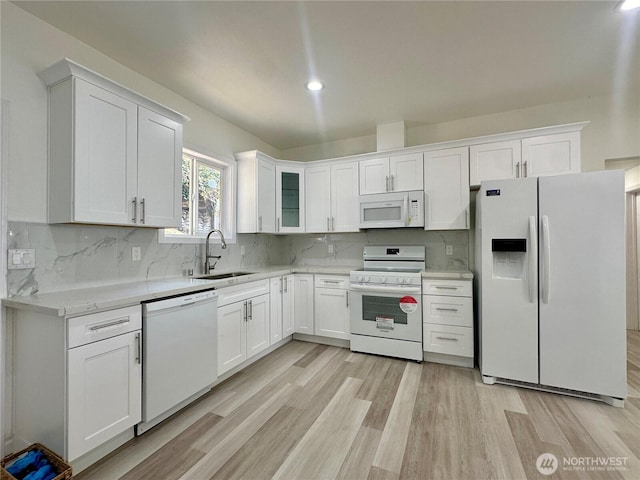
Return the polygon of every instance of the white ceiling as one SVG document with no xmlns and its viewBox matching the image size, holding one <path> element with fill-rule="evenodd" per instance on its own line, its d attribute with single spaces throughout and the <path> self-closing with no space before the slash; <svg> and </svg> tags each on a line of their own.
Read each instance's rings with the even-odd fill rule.
<svg viewBox="0 0 640 480">
<path fill-rule="evenodd" d="M 398 1 L 309 2 L 119 1 L 13 1 L 17 5 L 124 64 L 250 132 L 279 149 L 284 149 L 374 133 L 376 124 L 405 120 L 409 126 L 452 120 L 576 98 L 604 95 L 631 82 L 640 89 L 640 14 L 625 15 L 614 10 L 616 1 L 495 1 L 402 2 Z M 315 74 L 327 87 L 318 95 L 305 91 L 304 83 Z"/>
</svg>

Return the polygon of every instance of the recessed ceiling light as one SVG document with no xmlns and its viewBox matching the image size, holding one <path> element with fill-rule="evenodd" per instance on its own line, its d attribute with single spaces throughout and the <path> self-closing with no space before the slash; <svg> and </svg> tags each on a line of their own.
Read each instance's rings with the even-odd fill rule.
<svg viewBox="0 0 640 480">
<path fill-rule="evenodd" d="M 621 11 L 627 11 L 639 8 L 640 6 L 640 0 L 624 0 L 619 4 L 618 9 Z"/>
<path fill-rule="evenodd" d="M 325 85 L 321 82 L 317 80 L 311 80 L 313 81 L 309 81 L 306 85 L 306 88 L 311 91 L 318 91 L 323 89 Z"/>
</svg>

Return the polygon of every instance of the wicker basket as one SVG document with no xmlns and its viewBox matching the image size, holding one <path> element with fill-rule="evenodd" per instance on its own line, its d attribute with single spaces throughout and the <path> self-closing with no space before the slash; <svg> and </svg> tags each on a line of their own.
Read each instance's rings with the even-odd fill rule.
<svg viewBox="0 0 640 480">
<path fill-rule="evenodd" d="M 4 467 L 20 456 L 32 450 L 41 450 L 44 455 L 54 468 L 57 473 L 53 480 L 70 480 L 72 477 L 72 467 L 57 455 L 53 452 L 41 444 L 36 443 L 16 453 L 9 455 L 2 460 L 0 472 L 0 480 L 16 480 L 13 476 L 6 471 Z"/>
</svg>

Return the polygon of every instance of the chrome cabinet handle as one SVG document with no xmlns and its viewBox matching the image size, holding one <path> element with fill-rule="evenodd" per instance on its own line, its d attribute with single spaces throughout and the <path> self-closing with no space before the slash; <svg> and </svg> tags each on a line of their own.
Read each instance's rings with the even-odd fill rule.
<svg viewBox="0 0 640 480">
<path fill-rule="evenodd" d="M 440 340 L 453 341 L 457 342 L 458 340 L 457 338 L 447 337 L 437 336 L 436 338 Z"/>
<path fill-rule="evenodd" d="M 341 282 L 337 280 L 323 280 L 324 283 L 337 284 Z"/>
<path fill-rule="evenodd" d="M 439 311 L 447 311 L 458 312 L 458 309 L 454 308 L 444 308 L 436 307 L 436 310 Z"/>
<path fill-rule="evenodd" d="M 258 219 L 258 231 L 262 231 L 262 216 L 259 216 Z"/>
<path fill-rule="evenodd" d="M 146 211 L 145 204 L 146 206 L 145 200 L 144 198 L 140 200 L 141 211 L 141 216 L 140 223 L 144 224 L 145 223 Z"/>
<path fill-rule="evenodd" d="M 331 217 L 331 231 L 335 231 L 335 217 Z"/>
<path fill-rule="evenodd" d="M 277 232 L 280 232 L 281 222 L 281 220 L 279 216 L 277 219 Z"/>
<path fill-rule="evenodd" d="M 331 230 L 330 225 L 330 217 L 327 217 L 327 231 L 330 231 Z"/>
<path fill-rule="evenodd" d="M 247 319 L 247 302 L 246 300 L 243 304 L 243 319 L 246 323 Z"/>
<path fill-rule="evenodd" d="M 459 287 L 443 286 L 435 286 L 436 289 L 449 290 L 457 290 L 458 288 Z"/>
<path fill-rule="evenodd" d="M 137 223 L 137 197 L 133 197 L 132 201 L 131 201 L 133 205 L 133 214 L 132 221 L 133 223 Z"/>
<path fill-rule="evenodd" d="M 92 326 L 91 325 L 90 330 L 95 332 L 96 331 L 113 326 L 129 323 L 131 318 L 127 317 L 123 317 L 109 322 L 97 325 Z"/>
<path fill-rule="evenodd" d="M 141 349 L 142 351 L 141 342 L 141 333 L 137 333 L 135 334 L 136 348 L 135 361 L 137 364 L 141 364 Z"/>
<path fill-rule="evenodd" d="M 389 189 L 389 178 L 387 175 L 386 180 L 386 185 L 385 189 L 388 193 Z"/>
<path fill-rule="evenodd" d="M 288 278 L 286 277 L 284 277 L 284 292 L 287 293 L 288 291 Z"/>
<path fill-rule="evenodd" d="M 252 320 L 252 300 L 249 300 L 248 303 L 249 308 L 248 319 L 251 320 Z"/>
<path fill-rule="evenodd" d="M 520 178 L 520 162 L 517 162 L 516 165 L 516 178 Z"/>
<path fill-rule="evenodd" d="M 527 167 L 527 161 L 524 161 L 523 164 L 523 177 L 527 178 L 526 177 L 528 176 Z"/>
<path fill-rule="evenodd" d="M 349 305 L 349 292 L 347 289 L 346 294 L 346 306 L 348 309 Z"/>
<path fill-rule="evenodd" d="M 469 228 L 469 210 L 467 209 L 465 209 L 465 228 Z"/>
<path fill-rule="evenodd" d="M 280 277 L 279 282 L 279 293 L 283 293 L 283 279 L 284 278 Z"/>
<path fill-rule="evenodd" d="M 391 175 L 390 178 L 390 186 L 391 184 L 390 190 L 393 191 L 394 191 L 394 175 Z"/>
</svg>

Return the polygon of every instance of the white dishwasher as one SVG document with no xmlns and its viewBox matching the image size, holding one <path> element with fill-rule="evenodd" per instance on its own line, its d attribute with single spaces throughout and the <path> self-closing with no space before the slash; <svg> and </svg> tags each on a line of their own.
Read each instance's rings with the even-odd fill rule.
<svg viewBox="0 0 640 480">
<path fill-rule="evenodd" d="M 217 292 L 210 290 L 147 302 L 143 303 L 143 397 L 142 422 L 136 426 L 136 435 L 142 434 L 194 400 L 208 391 L 217 378 Z"/>
</svg>

